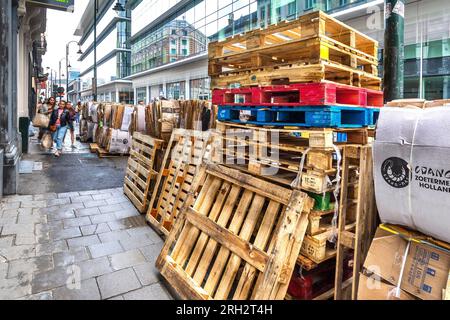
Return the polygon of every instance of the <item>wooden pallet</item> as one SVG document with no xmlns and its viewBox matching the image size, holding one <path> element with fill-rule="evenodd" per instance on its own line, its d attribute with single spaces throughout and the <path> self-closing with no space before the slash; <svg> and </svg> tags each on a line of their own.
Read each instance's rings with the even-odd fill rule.
<svg viewBox="0 0 450 320">
<path fill-rule="evenodd" d="M 259 50 L 265 53 L 275 53 L 276 58 L 281 51 L 290 51 L 284 49 L 292 45 L 295 47 L 301 47 L 301 41 L 313 37 L 319 37 L 331 44 L 342 51 L 353 53 L 362 59 L 376 62 L 378 53 L 378 42 L 353 28 L 330 16 L 321 11 L 318 11 L 306 14 L 293 21 L 284 21 L 270 26 L 265 29 L 254 30 L 246 33 L 228 38 L 223 41 L 210 42 L 208 47 L 209 59 L 216 59 L 246 52 L 253 52 Z M 275 52 L 269 51 L 273 48 L 276 48 Z"/>
<path fill-rule="evenodd" d="M 89 148 L 90 146 L 90 152 L 92 153 L 96 153 L 98 152 L 99 146 L 97 143 L 90 143 Z"/>
<path fill-rule="evenodd" d="M 209 164 L 203 167 L 196 177 L 189 195 L 172 231 L 167 239 L 156 264 L 161 273 L 182 299 L 284 299 L 289 281 L 296 261 L 307 225 L 307 218 L 313 202 L 306 194 L 296 190 L 290 190 L 226 167 Z"/>
<path fill-rule="evenodd" d="M 148 207 L 149 199 L 149 193 L 152 182 L 157 177 L 157 172 L 154 170 L 155 160 L 157 153 L 163 146 L 163 141 L 135 132 L 133 135 L 132 145 L 130 151 L 130 155 L 128 159 L 128 164 L 124 180 L 124 192 L 140 213 L 145 213 Z"/>
<path fill-rule="evenodd" d="M 208 157 L 211 138 L 211 132 L 192 131 L 183 129 L 175 129 L 172 134 L 163 160 L 162 169 L 158 175 L 146 217 L 148 222 L 159 232 L 166 236 L 168 235 L 176 218 L 188 195 L 192 183 L 198 171 L 204 157 Z"/>
<path fill-rule="evenodd" d="M 126 156 L 129 154 L 123 153 L 112 153 L 108 152 L 105 148 L 99 147 L 96 152 L 99 158 L 112 158 L 124 156 Z"/>
<path fill-rule="evenodd" d="M 335 286 L 334 296 L 337 301 L 343 298 L 343 278 L 344 268 L 343 264 L 346 251 L 353 250 L 353 278 L 351 290 L 351 299 L 356 300 L 357 298 L 359 274 L 368 251 L 372 236 L 376 227 L 375 218 L 376 214 L 374 194 L 373 175 L 372 148 L 369 146 L 351 147 L 344 149 L 342 177 L 342 185 L 340 197 L 338 223 L 338 227 Z M 352 191 L 357 194 L 356 204 L 356 216 L 355 229 L 352 231 L 346 230 L 345 226 L 348 217 L 347 213 L 348 207 L 349 189 L 347 186 L 349 182 L 349 167 L 352 160 L 359 161 L 359 177 L 358 188 Z"/>
<path fill-rule="evenodd" d="M 381 78 L 361 70 L 355 69 L 328 61 L 321 61 L 320 63 L 314 64 L 286 64 L 275 66 L 255 68 L 236 71 L 223 72 L 218 76 L 211 78 L 211 88 L 225 89 L 238 83 L 241 87 L 258 86 L 268 86 L 282 84 L 304 83 L 311 82 L 315 83 L 328 82 L 350 85 L 368 89 L 377 90 L 381 90 Z"/>
</svg>

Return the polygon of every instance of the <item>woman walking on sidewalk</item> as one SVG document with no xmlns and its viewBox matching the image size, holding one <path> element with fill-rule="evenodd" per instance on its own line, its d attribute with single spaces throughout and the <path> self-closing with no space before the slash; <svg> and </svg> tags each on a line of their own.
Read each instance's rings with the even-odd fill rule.
<svg viewBox="0 0 450 320">
<path fill-rule="evenodd" d="M 63 140 L 67 130 L 68 125 L 70 120 L 70 116 L 69 112 L 66 108 L 66 103 L 63 99 L 59 103 L 58 108 L 53 111 L 50 118 L 49 129 L 53 134 L 53 140 L 56 144 L 56 150 L 54 154 L 57 158 L 61 155 L 63 146 Z"/>
<path fill-rule="evenodd" d="M 71 138 L 71 147 L 74 148 L 75 148 L 75 133 L 74 122 L 76 119 L 76 111 L 73 107 L 72 103 L 69 101 L 65 104 L 67 105 L 66 108 L 69 112 L 69 116 L 70 116 L 68 123 L 68 128 L 70 132 Z"/>
<path fill-rule="evenodd" d="M 41 105 L 41 106 L 38 110 L 38 112 L 46 115 L 49 117 L 50 117 L 56 106 L 56 100 L 54 97 L 50 97 L 47 101 L 47 103 Z M 48 129 L 42 128 L 39 129 L 38 139 L 41 140 L 44 134 L 47 130 Z"/>
</svg>

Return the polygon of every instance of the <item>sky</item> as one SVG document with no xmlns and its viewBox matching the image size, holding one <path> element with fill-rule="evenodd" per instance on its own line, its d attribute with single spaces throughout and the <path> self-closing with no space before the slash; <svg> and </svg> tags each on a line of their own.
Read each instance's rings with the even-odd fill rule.
<svg viewBox="0 0 450 320">
<path fill-rule="evenodd" d="M 65 58 L 66 50 L 66 44 L 72 40 L 77 40 L 80 38 L 73 35 L 74 32 L 84 12 L 89 0 L 75 0 L 74 12 L 73 13 L 47 9 L 47 27 L 46 31 L 47 43 L 47 51 L 43 58 L 43 62 L 44 73 L 50 72 L 45 67 L 49 67 L 58 72 L 60 59 Z M 76 44 L 71 44 L 69 50 L 69 60 L 73 69 L 77 69 L 78 60 L 78 55 L 75 53 L 79 50 Z M 64 59 L 61 64 L 61 73 L 65 74 L 66 67 Z"/>
</svg>

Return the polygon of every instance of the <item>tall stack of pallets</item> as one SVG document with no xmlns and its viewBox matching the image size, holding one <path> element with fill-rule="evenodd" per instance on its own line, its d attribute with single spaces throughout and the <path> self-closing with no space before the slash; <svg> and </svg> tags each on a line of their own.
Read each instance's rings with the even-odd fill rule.
<svg viewBox="0 0 450 320">
<path fill-rule="evenodd" d="M 352 282 L 355 293 L 356 278 L 368 247 L 370 237 L 376 225 L 372 185 L 370 141 L 383 99 L 381 80 L 378 76 L 377 42 L 352 28 L 319 11 L 302 16 L 296 21 L 278 23 L 263 30 L 256 30 L 218 42 L 209 43 L 209 72 L 213 89 L 213 104 L 218 105 L 218 122 L 216 127 L 221 134 L 216 149 L 215 159 L 242 171 L 263 177 L 277 183 L 307 192 L 315 202 L 297 262 L 304 276 L 332 260 L 334 275 L 328 292 L 317 292 L 307 298 L 344 298 L 344 288 Z M 344 265 L 350 258 L 354 263 L 353 269 L 348 273 Z"/>
</svg>

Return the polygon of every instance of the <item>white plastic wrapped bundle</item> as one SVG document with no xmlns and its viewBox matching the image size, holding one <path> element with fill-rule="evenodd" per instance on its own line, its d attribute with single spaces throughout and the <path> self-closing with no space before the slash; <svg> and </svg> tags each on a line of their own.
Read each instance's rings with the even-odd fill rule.
<svg viewBox="0 0 450 320">
<path fill-rule="evenodd" d="M 374 170 L 375 188 L 378 211 L 383 222 L 404 225 L 446 242 L 450 242 L 450 107 L 441 107 L 425 109 L 382 107 L 378 122 L 374 147 Z"/>
</svg>

